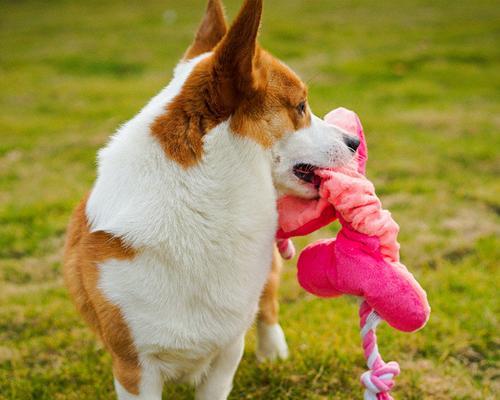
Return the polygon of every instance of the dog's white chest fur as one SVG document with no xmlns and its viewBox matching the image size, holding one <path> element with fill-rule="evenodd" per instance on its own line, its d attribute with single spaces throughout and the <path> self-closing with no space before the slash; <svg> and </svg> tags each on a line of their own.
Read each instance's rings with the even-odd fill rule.
<svg viewBox="0 0 500 400">
<path fill-rule="evenodd" d="M 255 142 L 231 134 L 228 122 L 219 125 L 204 136 L 204 158 L 198 165 L 185 169 L 167 158 L 158 142 L 150 135 L 149 126 L 178 91 L 189 72 L 199 59 L 195 59 L 178 70 L 174 81 L 134 118 L 121 129 L 99 156 L 99 174 L 86 208 L 92 230 L 104 230 L 120 237 L 139 252 L 132 261 L 109 260 L 100 265 L 100 287 L 107 298 L 120 308 L 129 326 L 141 358 L 153 356 L 165 364 L 165 374 L 175 378 L 191 373 L 221 348 L 242 335 L 252 322 L 271 262 L 273 240 L 276 227 L 275 192 L 272 182 L 270 155 Z"/>
</svg>

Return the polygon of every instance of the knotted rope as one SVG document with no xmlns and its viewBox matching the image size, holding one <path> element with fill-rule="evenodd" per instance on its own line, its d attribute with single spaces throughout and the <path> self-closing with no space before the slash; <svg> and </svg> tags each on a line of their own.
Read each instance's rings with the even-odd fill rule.
<svg viewBox="0 0 500 400">
<path fill-rule="evenodd" d="M 386 363 L 382 360 L 378 350 L 376 331 L 376 327 L 382 320 L 373 308 L 364 300 L 360 306 L 359 312 L 362 341 L 365 356 L 369 370 L 362 374 L 361 379 L 361 384 L 365 387 L 364 400 L 393 400 L 389 392 L 395 384 L 394 379 L 401 372 L 398 363 L 393 361 Z"/>
</svg>

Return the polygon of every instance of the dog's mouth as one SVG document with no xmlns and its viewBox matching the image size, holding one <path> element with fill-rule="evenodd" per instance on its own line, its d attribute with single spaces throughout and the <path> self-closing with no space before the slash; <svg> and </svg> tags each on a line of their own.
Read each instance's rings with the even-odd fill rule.
<svg viewBox="0 0 500 400">
<path fill-rule="evenodd" d="M 306 183 L 314 185 L 315 188 L 319 188 L 320 184 L 320 178 L 315 174 L 315 170 L 319 167 L 309 164 L 305 163 L 300 163 L 293 166 L 293 172 L 296 177 L 302 181 Z"/>
</svg>

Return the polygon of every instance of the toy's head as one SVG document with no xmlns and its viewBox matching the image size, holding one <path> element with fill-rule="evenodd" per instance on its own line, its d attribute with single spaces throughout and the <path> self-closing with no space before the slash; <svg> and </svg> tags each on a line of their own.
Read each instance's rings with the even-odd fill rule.
<svg viewBox="0 0 500 400">
<path fill-rule="evenodd" d="M 352 111 L 342 107 L 340 107 L 328 113 L 324 118 L 326 122 L 345 131 L 345 133 L 359 139 L 359 145 L 357 148 L 355 160 L 357 163 L 357 168 L 360 173 L 365 174 L 366 168 L 366 164 L 368 157 L 367 143 L 363 132 L 363 128 L 357 114 Z"/>
</svg>

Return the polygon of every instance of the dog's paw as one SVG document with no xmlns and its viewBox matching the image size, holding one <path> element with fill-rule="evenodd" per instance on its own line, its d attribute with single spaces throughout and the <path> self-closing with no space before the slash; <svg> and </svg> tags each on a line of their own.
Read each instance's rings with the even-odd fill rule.
<svg viewBox="0 0 500 400">
<path fill-rule="evenodd" d="M 259 362 L 263 362 L 267 360 L 273 361 L 277 359 L 284 359 L 288 358 L 289 353 L 287 344 L 283 330 L 279 324 L 266 324 L 265 322 L 259 321 L 257 325 L 257 342 L 256 357 Z"/>
</svg>

